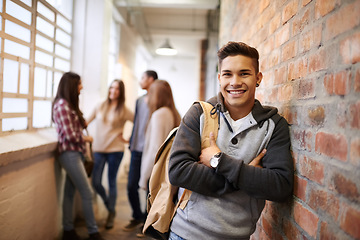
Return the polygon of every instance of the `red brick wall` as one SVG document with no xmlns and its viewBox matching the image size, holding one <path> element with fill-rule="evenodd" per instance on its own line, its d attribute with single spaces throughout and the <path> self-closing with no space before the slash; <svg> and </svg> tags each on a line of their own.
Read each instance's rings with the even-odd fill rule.
<svg viewBox="0 0 360 240">
<path fill-rule="evenodd" d="M 293 156 L 296 169 L 294 196 L 285 203 L 267 203 L 252 239 L 360 239 L 360 0 L 221 0 L 220 47 L 229 40 L 242 41 L 257 48 L 260 54 L 260 68 L 264 75 L 264 79 L 257 91 L 257 98 L 264 104 L 276 106 L 290 124 Z"/>
</svg>

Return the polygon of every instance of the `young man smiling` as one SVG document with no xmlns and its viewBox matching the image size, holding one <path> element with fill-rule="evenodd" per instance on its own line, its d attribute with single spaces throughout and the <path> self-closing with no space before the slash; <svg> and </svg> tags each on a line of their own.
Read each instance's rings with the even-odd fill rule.
<svg viewBox="0 0 360 240">
<path fill-rule="evenodd" d="M 194 104 L 185 115 L 173 143 L 169 165 L 169 176 L 171 183 L 180 187 L 179 199 L 184 188 L 191 190 L 192 194 L 185 208 L 178 208 L 171 225 L 170 239 L 249 239 L 251 234 L 255 231 L 257 221 L 265 205 L 265 200 L 276 201 L 283 201 L 292 194 L 293 184 L 293 164 L 290 152 L 290 141 L 288 123 L 277 112 L 276 108 L 262 106 L 255 98 L 255 92 L 263 77 L 259 69 L 259 55 L 256 49 L 240 42 L 230 42 L 218 50 L 220 94 L 208 100 L 214 107 L 212 112 L 219 115 L 219 125 L 218 136 L 215 141 L 213 134 L 210 134 L 210 147 L 201 150 L 201 134 L 204 122 L 203 112 L 199 104 Z"/>
</svg>

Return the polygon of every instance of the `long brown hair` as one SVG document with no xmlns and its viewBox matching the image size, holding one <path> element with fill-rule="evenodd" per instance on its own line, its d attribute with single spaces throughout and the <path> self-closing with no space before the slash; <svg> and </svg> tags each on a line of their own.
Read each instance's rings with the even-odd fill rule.
<svg viewBox="0 0 360 240">
<path fill-rule="evenodd" d="M 103 121 L 105 122 L 107 121 L 106 117 L 110 107 L 111 100 L 109 96 L 110 96 L 110 89 L 113 83 L 117 82 L 119 89 L 119 95 L 117 99 L 117 104 L 115 108 L 115 114 L 116 112 L 114 123 L 113 121 L 113 125 L 117 125 L 115 124 L 121 121 L 119 121 L 121 114 L 120 114 L 123 109 L 125 102 L 125 86 L 123 81 L 119 79 L 115 79 L 111 84 L 110 86 L 109 86 L 107 99 L 102 103 L 101 108 L 103 111 Z"/>
<path fill-rule="evenodd" d="M 174 121 L 174 127 L 178 126 L 180 123 L 181 118 L 175 106 L 171 88 L 168 82 L 164 80 L 155 80 L 151 85 L 148 92 L 148 103 L 150 115 L 149 113 L 149 120 L 154 112 L 158 109 L 162 107 L 169 107 L 173 115 Z"/>
<path fill-rule="evenodd" d="M 86 123 L 82 113 L 79 107 L 79 84 L 81 83 L 81 79 L 79 75 L 75 73 L 71 72 L 68 72 L 64 73 L 60 80 L 56 96 L 53 102 L 53 106 L 61 98 L 66 100 L 70 106 L 71 109 L 74 110 L 79 118 L 80 122 L 83 127 L 86 127 Z"/>
</svg>

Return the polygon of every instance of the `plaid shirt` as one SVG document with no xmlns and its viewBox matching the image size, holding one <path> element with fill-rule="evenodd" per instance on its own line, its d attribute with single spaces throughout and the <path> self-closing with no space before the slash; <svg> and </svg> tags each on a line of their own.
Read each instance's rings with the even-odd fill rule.
<svg viewBox="0 0 360 240">
<path fill-rule="evenodd" d="M 83 128 L 80 123 L 79 119 L 75 111 L 71 109 L 68 103 L 65 99 L 59 99 L 54 105 L 53 112 L 53 116 L 57 131 L 58 135 L 58 149 L 60 153 L 66 151 L 76 151 L 83 152 L 85 155 L 86 150 L 82 132 Z"/>
</svg>

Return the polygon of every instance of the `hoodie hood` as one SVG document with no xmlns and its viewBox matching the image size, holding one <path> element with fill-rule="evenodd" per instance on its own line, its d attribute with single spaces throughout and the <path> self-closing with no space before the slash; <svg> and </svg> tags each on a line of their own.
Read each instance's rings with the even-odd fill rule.
<svg viewBox="0 0 360 240">
<path fill-rule="evenodd" d="M 278 113 L 278 109 L 274 107 L 266 106 L 262 106 L 262 105 L 256 98 L 255 101 L 254 105 L 252 109 L 252 114 L 254 118 L 260 126 L 261 127 L 265 121 Z M 214 108 L 212 112 L 218 111 L 221 113 L 225 113 L 227 110 L 224 103 L 224 99 L 221 93 L 219 91 L 218 95 L 211 98 L 206 102 L 208 102 L 214 106 Z"/>
</svg>

